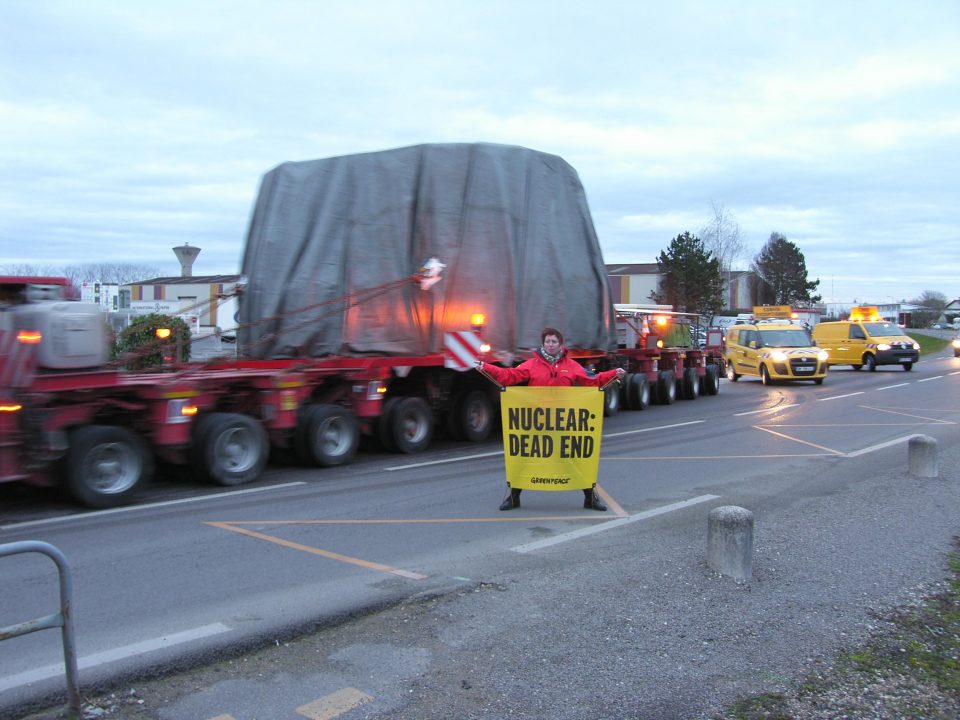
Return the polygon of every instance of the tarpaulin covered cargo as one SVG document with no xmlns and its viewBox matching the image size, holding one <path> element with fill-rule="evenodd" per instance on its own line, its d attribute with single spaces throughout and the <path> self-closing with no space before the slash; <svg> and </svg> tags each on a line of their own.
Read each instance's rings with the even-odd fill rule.
<svg viewBox="0 0 960 720">
<path fill-rule="evenodd" d="M 444 332 L 470 329 L 472 313 L 485 313 L 484 337 L 497 350 L 516 352 L 536 347 L 545 324 L 563 331 L 568 347 L 614 349 L 616 345 L 612 303 L 603 260 L 582 185 L 575 170 L 559 157 L 519 147 L 490 144 L 426 144 L 378 152 L 283 164 L 264 175 L 249 230 L 242 269 L 249 285 L 240 299 L 240 351 L 255 357 L 350 355 L 419 355 L 443 351 Z M 446 265 L 441 281 L 425 292 L 412 281 L 384 289 L 383 285 L 411 276 L 432 256 Z"/>
</svg>

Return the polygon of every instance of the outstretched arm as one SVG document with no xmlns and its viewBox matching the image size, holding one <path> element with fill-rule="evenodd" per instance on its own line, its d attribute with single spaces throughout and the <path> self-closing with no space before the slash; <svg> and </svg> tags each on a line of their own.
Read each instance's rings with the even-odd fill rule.
<svg viewBox="0 0 960 720">
<path fill-rule="evenodd" d="M 577 373 L 577 384 L 584 386 L 590 386 L 603 387 L 607 385 L 615 379 L 622 379 L 626 373 L 622 368 L 618 368 L 602 372 L 593 377 L 587 376 L 586 371 L 581 369 L 582 374 Z"/>
<path fill-rule="evenodd" d="M 477 365 L 477 369 L 488 375 L 501 385 L 505 386 L 510 385 L 515 385 L 529 380 L 530 375 L 525 363 L 515 368 L 505 368 L 480 361 Z"/>
</svg>

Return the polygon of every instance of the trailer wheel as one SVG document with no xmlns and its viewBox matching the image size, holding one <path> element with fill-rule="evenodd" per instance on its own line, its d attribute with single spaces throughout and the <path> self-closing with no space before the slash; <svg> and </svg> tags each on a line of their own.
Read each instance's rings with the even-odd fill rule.
<svg viewBox="0 0 960 720">
<path fill-rule="evenodd" d="M 695 367 L 684 368 L 682 382 L 682 395 L 684 399 L 691 400 L 697 399 L 700 394 L 700 380 Z"/>
<path fill-rule="evenodd" d="M 711 395 L 717 395 L 719 391 L 720 381 L 720 374 L 716 365 L 711 364 L 706 366 L 706 371 L 704 375 L 701 379 L 703 383 L 701 390 L 701 394 Z"/>
<path fill-rule="evenodd" d="M 258 421 L 246 415 L 234 413 L 210 413 L 200 419 L 194 429 L 191 450 L 191 464 L 197 476 L 219 485 L 234 486 L 257 480 L 267 463 L 269 446 L 266 432 Z"/>
<path fill-rule="evenodd" d="M 433 416 L 429 406 L 421 397 L 405 397 L 400 399 L 391 409 L 386 421 L 390 436 L 396 449 L 402 453 L 411 454 L 418 453 L 426 449 L 432 440 L 433 430 Z"/>
<path fill-rule="evenodd" d="M 604 391 L 604 400 L 603 413 L 604 417 L 611 417 L 616 415 L 620 409 L 621 399 L 619 383 L 608 386 Z"/>
<path fill-rule="evenodd" d="M 642 374 L 638 373 L 630 376 L 629 390 L 631 399 L 632 409 L 639 411 L 646 409 L 649 405 L 651 400 L 651 389 L 646 377 Z"/>
<path fill-rule="evenodd" d="M 621 408 L 628 410 L 634 410 L 633 400 L 631 394 L 631 390 L 634 374 L 632 373 L 627 373 L 621 381 L 619 390 L 620 394 L 620 400 Z"/>
<path fill-rule="evenodd" d="M 122 427 L 97 425 L 74 428 L 69 435 L 69 446 L 63 467 L 66 488 L 75 500 L 91 508 L 109 508 L 128 502 L 140 487 L 148 480 L 152 470 L 151 458 L 143 442 L 136 434 Z"/>
<path fill-rule="evenodd" d="M 377 421 L 377 437 L 383 450 L 387 452 L 397 452 L 397 446 L 393 438 L 393 435 L 390 417 L 393 411 L 393 409 L 402 398 L 400 397 L 392 397 L 384 401 L 381 413 Z"/>
<path fill-rule="evenodd" d="M 356 455 L 360 437 L 359 425 L 354 415 L 349 409 L 333 404 L 316 404 L 305 407 L 295 431 L 295 446 L 298 457 L 304 463 L 322 467 L 332 467 L 350 463 Z"/>
<path fill-rule="evenodd" d="M 675 377 L 673 371 L 660 371 L 657 383 L 657 400 L 659 404 L 668 405 L 675 403 L 677 395 L 677 389 Z"/>
<path fill-rule="evenodd" d="M 494 422 L 494 411 L 493 404 L 488 393 L 482 390 L 472 390 L 456 400 L 454 412 L 457 435 L 471 442 L 482 442 L 488 438 L 492 430 Z"/>
</svg>

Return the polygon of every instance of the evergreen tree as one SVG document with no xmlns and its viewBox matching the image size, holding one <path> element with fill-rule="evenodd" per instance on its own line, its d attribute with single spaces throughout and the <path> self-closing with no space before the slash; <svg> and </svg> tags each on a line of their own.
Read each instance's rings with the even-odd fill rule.
<svg viewBox="0 0 960 720">
<path fill-rule="evenodd" d="M 757 300 L 765 304 L 782 305 L 809 305 L 820 301 L 822 296 L 810 294 L 820 285 L 820 280 L 808 281 L 804 255 L 795 244 L 787 240 L 785 236 L 774 231 L 765 245 L 754 259 L 752 269 L 762 281 Z"/>
<path fill-rule="evenodd" d="M 659 292 L 653 293 L 652 297 L 657 303 L 672 305 L 677 311 L 698 313 L 705 316 L 712 316 L 723 307 L 723 283 L 719 260 L 706 250 L 702 240 L 688 232 L 684 232 L 673 239 L 668 249 L 661 252 L 657 259 L 658 267 L 662 277 Z"/>
</svg>

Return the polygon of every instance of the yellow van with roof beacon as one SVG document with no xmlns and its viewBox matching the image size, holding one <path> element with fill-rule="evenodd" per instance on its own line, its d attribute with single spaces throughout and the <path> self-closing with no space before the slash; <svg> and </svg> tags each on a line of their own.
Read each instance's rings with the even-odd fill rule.
<svg viewBox="0 0 960 720">
<path fill-rule="evenodd" d="M 856 371 L 863 367 L 874 372 L 878 365 L 899 365 L 908 372 L 919 359 L 919 345 L 903 333 L 899 326 L 880 317 L 876 307 L 856 307 L 851 310 L 850 319 L 842 321 L 825 321 L 817 324 L 813 330 L 813 337 L 817 344 L 828 353 L 830 365 L 850 365 Z"/>
<path fill-rule="evenodd" d="M 828 372 L 827 353 L 815 346 L 806 328 L 802 325 L 791 321 L 792 310 L 789 306 L 759 306 L 754 308 L 754 322 L 729 326 L 725 340 L 725 355 L 728 379 L 735 382 L 742 376 L 758 376 L 765 385 L 780 381 L 811 380 L 818 385 L 822 383 Z"/>
</svg>

